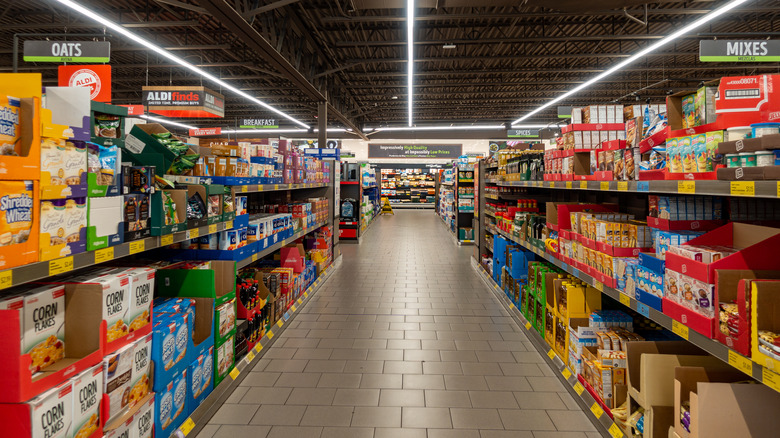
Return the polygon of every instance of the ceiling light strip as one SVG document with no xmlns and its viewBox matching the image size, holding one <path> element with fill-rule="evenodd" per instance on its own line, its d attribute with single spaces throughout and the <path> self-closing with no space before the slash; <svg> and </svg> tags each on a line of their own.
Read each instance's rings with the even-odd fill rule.
<svg viewBox="0 0 780 438">
<path fill-rule="evenodd" d="M 378 128 L 374 129 L 370 128 L 365 128 L 366 131 L 384 132 L 405 131 L 431 131 L 454 130 L 493 130 L 504 129 L 505 125 L 464 125 L 460 126 L 431 126 L 409 127 L 394 127 Z M 529 125 L 527 127 L 543 127 L 547 125 Z"/>
<path fill-rule="evenodd" d="M 169 120 L 147 115 L 139 115 L 136 117 L 142 118 L 146 120 L 178 127 L 186 129 L 199 129 L 199 128 Z M 137 116 L 129 116 L 131 117 L 135 117 Z"/>
<path fill-rule="evenodd" d="M 685 35 L 750 0 L 733 0 L 722 7 L 711 12 L 688 25 L 681 28 L 675 32 L 652 44 L 628 58 L 596 76 L 563 94 L 540 106 L 511 123 L 512 127 L 545 109 L 573 95 L 608 76 L 635 62 L 648 54 Z"/>
<path fill-rule="evenodd" d="M 408 126 L 411 127 L 413 123 L 413 86 L 414 64 L 414 41 L 413 37 L 414 31 L 414 21 L 415 11 L 414 0 L 407 0 L 407 40 L 408 62 Z"/>
<path fill-rule="evenodd" d="M 215 76 L 160 47 L 133 33 L 124 27 L 115 23 L 75 2 L 68 0 L 55 0 L 68 7 L 109 28 L 112 32 L 116 32 L 133 41 L 151 50 L 214 83 L 225 89 L 229 90 L 246 99 L 307 129 L 311 127 L 299 120 L 277 109 L 220 79 Z"/>
</svg>

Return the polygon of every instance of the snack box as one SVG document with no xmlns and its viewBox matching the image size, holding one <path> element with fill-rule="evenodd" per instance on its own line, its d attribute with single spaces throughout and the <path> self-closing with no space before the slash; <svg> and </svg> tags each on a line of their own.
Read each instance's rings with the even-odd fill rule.
<svg viewBox="0 0 780 438">
<path fill-rule="evenodd" d="M 0 75 L 0 111 L 7 115 L 0 124 L 3 133 L 0 137 L 3 149 L 0 155 L 0 172 L 6 180 L 36 180 L 40 178 L 40 166 L 41 162 L 40 149 L 41 135 L 56 137 L 62 136 L 69 128 L 63 125 L 55 125 L 51 123 L 52 112 L 41 107 L 41 94 L 42 86 L 40 73 L 22 74 L 11 74 L 7 73 Z"/>
<path fill-rule="evenodd" d="M 123 237 L 123 242 L 128 242 L 145 238 L 151 236 L 151 224 L 150 213 L 151 215 L 150 195 L 146 194 L 136 194 L 131 194 L 123 195 L 122 223 L 124 232 Z"/>
<path fill-rule="evenodd" d="M 235 353 L 235 337 L 230 337 L 223 343 L 215 347 L 214 360 L 214 386 L 218 385 L 228 374 L 234 365 L 235 359 L 234 355 Z"/>
<path fill-rule="evenodd" d="M 68 141 L 56 138 L 43 138 L 41 142 L 41 199 L 64 199 L 74 197 L 87 197 L 87 152 L 86 143 L 79 141 Z"/>
<path fill-rule="evenodd" d="M 64 200 L 44 200 L 40 202 L 40 209 L 39 260 L 44 261 L 81 253 L 86 250 L 87 242 L 87 197 Z"/>
<path fill-rule="evenodd" d="M 151 206 L 152 212 L 150 220 L 151 222 L 151 235 L 156 236 L 170 234 L 187 229 L 187 218 L 186 214 L 187 200 L 187 190 L 175 189 L 164 189 L 155 191 L 151 196 Z"/>
<path fill-rule="evenodd" d="M 750 307 L 751 323 L 751 340 L 752 360 L 762 366 L 776 373 L 780 373 L 780 349 L 777 345 L 776 334 L 780 333 L 780 285 L 780 281 L 753 281 L 751 285 Z"/>
<path fill-rule="evenodd" d="M 154 432 L 155 436 L 164 437 L 170 436 L 172 431 L 179 427 L 187 416 L 189 412 L 187 402 L 187 377 L 188 371 L 185 367 L 172 375 L 170 380 L 160 385 L 158 390 L 155 391 L 155 415 Z"/>
</svg>

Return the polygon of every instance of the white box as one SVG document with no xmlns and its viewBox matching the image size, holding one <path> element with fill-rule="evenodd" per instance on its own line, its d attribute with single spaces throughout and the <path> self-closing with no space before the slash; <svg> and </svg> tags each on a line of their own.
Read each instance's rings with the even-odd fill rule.
<svg viewBox="0 0 780 438">
<path fill-rule="evenodd" d="M 25 295 L 24 308 L 24 344 L 23 353 L 29 353 L 31 357 L 31 371 L 37 372 L 51 365 L 64 358 L 65 292 L 64 285 L 47 285 L 32 290 Z"/>
<path fill-rule="evenodd" d="M 129 344 L 119 349 L 118 351 L 103 358 L 103 369 L 104 391 L 109 397 L 109 417 L 106 422 L 117 414 L 128 404 L 128 400 L 125 396 L 125 392 L 129 390 L 132 378 L 134 344 Z"/>
<path fill-rule="evenodd" d="M 149 401 L 139 408 L 137 412 L 134 415 L 133 421 L 130 427 L 131 432 L 130 434 L 130 438 L 152 438 L 154 422 L 154 397 L 150 397 Z"/>
<path fill-rule="evenodd" d="M 154 293 L 155 276 L 156 270 L 152 268 L 140 267 L 135 268 L 120 268 L 121 272 L 129 276 L 131 280 L 130 299 L 128 315 L 127 319 L 131 332 L 139 329 L 145 326 L 151 322 L 151 304 Z"/>
<path fill-rule="evenodd" d="M 582 109 L 578 107 L 574 107 L 573 109 L 572 107 L 572 114 L 571 123 L 574 124 L 579 124 L 583 123 L 582 118 Z"/>
<path fill-rule="evenodd" d="M 600 131 L 592 131 L 590 132 L 591 138 L 591 144 L 595 146 L 593 147 L 596 148 L 600 147 L 601 140 Z"/>
<path fill-rule="evenodd" d="M 152 335 L 151 333 L 133 342 L 133 364 L 128 401 L 128 405 L 132 407 L 149 394 L 151 386 L 151 381 L 150 374 L 151 368 L 152 342 Z"/>
<path fill-rule="evenodd" d="M 607 106 L 605 105 L 598 105 L 598 122 L 596 123 L 608 123 L 608 115 Z"/>
<path fill-rule="evenodd" d="M 124 196 L 114 196 L 112 197 L 88 198 L 88 222 L 90 227 L 95 227 L 96 237 L 103 237 L 113 235 L 118 233 L 118 224 L 123 223 L 123 204 Z"/>
<path fill-rule="evenodd" d="M 103 376 L 102 365 L 98 365 L 84 371 L 72 379 L 73 389 L 73 436 L 78 438 L 83 437 L 90 437 L 100 426 L 100 404 L 103 394 Z"/>
<path fill-rule="evenodd" d="M 32 413 L 32 438 L 68 438 L 72 435 L 73 415 L 73 388 L 70 380 L 62 384 L 49 390 L 38 396 L 29 402 Z"/>
</svg>

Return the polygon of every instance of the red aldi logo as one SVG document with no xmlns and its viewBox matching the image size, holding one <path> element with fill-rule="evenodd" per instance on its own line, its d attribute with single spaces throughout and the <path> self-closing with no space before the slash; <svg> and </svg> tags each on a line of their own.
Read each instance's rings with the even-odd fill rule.
<svg viewBox="0 0 780 438">
<path fill-rule="evenodd" d="M 90 99 L 100 102 L 110 103 L 111 99 L 111 65 L 79 65 L 77 66 L 67 65 L 58 67 L 58 85 L 65 87 L 86 87 L 90 88 Z"/>
</svg>

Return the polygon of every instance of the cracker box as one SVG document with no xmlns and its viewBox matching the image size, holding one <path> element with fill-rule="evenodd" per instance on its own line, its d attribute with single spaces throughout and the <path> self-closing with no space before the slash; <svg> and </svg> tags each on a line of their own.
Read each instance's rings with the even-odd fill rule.
<svg viewBox="0 0 780 438">
<path fill-rule="evenodd" d="M 32 437 L 61 438 L 70 438 L 73 426 L 73 384 L 69 381 L 40 395 L 29 402 L 32 409 Z"/>
<path fill-rule="evenodd" d="M 64 344 L 65 340 L 63 327 L 65 323 L 65 290 L 63 286 L 49 285 L 34 289 L 25 295 L 24 308 L 24 353 L 29 353 L 31 358 L 31 370 L 35 372 L 40 371 L 62 359 L 64 355 Z"/>
<path fill-rule="evenodd" d="M 138 411 L 134 414 L 133 420 L 130 427 L 131 433 L 131 438 L 152 438 L 153 434 L 154 416 L 154 404 L 155 400 L 154 397 L 149 397 L 148 401 L 143 406 L 139 407 Z"/>
<path fill-rule="evenodd" d="M 133 369 L 131 378 L 130 391 L 128 399 L 128 405 L 132 407 L 142 400 L 150 391 L 152 344 L 152 334 L 148 334 L 140 339 L 133 343 Z"/>
<path fill-rule="evenodd" d="M 164 437 L 170 436 L 172 431 L 182 423 L 188 412 L 187 407 L 187 370 L 186 368 L 174 374 L 169 382 L 155 393 L 155 436 Z"/>
<path fill-rule="evenodd" d="M 104 392 L 107 396 L 108 407 L 102 410 L 108 414 L 106 422 L 113 417 L 129 404 L 129 399 L 132 376 L 134 349 L 134 344 L 124 346 L 117 351 L 104 357 L 102 366 L 103 372 Z"/>
<path fill-rule="evenodd" d="M 191 411 L 194 411 L 213 390 L 213 375 L 214 349 L 212 345 L 205 353 L 198 356 L 189 366 L 188 385 L 188 401 Z"/>
<path fill-rule="evenodd" d="M 100 405 L 103 395 L 103 372 L 102 365 L 98 365 L 83 372 L 72 379 L 73 389 L 73 438 L 89 438 L 101 427 L 100 416 Z"/>
</svg>

